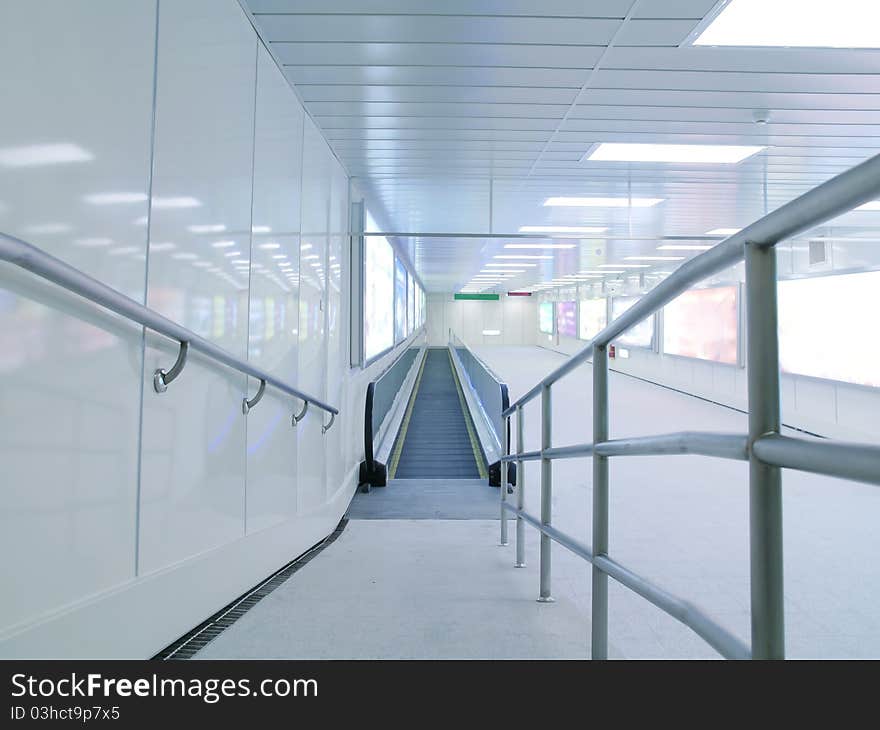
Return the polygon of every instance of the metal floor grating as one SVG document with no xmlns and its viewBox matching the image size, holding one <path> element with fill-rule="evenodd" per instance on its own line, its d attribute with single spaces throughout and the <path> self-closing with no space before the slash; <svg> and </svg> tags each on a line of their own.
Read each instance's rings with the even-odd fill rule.
<svg viewBox="0 0 880 730">
<path fill-rule="evenodd" d="M 191 658 L 221 633 L 231 626 L 261 600 L 281 585 L 329 545 L 336 540 L 346 527 L 348 519 L 344 516 L 333 532 L 326 538 L 286 565 L 259 584 L 223 608 L 194 629 L 175 641 L 152 658 L 160 660 L 185 660 Z"/>
</svg>

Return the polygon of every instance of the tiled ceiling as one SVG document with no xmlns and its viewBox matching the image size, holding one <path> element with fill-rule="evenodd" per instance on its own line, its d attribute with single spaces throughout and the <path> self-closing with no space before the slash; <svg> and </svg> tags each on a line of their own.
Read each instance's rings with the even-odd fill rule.
<svg viewBox="0 0 880 730">
<path fill-rule="evenodd" d="M 607 227 L 609 239 L 583 240 L 575 251 L 563 251 L 512 283 L 523 286 L 601 263 L 615 263 L 624 255 L 653 254 L 664 236 L 701 236 L 711 229 L 739 227 L 880 150 L 880 50 L 706 47 L 689 45 L 689 37 L 718 3 L 712 0 L 244 0 L 261 35 L 348 171 L 368 194 L 388 227 L 400 232 L 514 233 L 523 225 L 590 225 Z M 427 289 L 451 292 L 464 284 L 509 241 L 497 238 L 405 237 L 397 241 L 407 248 Z M 586 162 L 581 159 L 596 142 L 645 142 L 765 145 L 767 149 L 735 166 Z M 658 197 L 665 202 L 646 209 L 548 208 L 542 202 L 550 195 Z M 880 213 L 858 212 L 835 221 L 833 230 L 859 235 L 877 227 Z"/>
</svg>

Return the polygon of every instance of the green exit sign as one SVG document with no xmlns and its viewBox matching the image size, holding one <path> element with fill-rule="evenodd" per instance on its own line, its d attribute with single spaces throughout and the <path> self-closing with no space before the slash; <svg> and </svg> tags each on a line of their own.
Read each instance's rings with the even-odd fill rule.
<svg viewBox="0 0 880 730">
<path fill-rule="evenodd" d="M 454 293 L 454 300 L 471 300 L 492 301 L 496 301 L 500 299 L 500 294 L 485 294 L 477 293 L 473 294 L 465 293 Z"/>
</svg>

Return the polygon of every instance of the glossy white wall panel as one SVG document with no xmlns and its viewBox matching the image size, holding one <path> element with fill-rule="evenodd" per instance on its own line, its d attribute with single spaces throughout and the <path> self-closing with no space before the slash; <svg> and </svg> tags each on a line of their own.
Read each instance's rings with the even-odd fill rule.
<svg viewBox="0 0 880 730">
<path fill-rule="evenodd" d="M 253 215 L 254 227 L 250 289 L 249 360 L 290 383 L 298 384 L 299 237 L 302 154 L 303 111 L 268 52 L 260 45 L 258 54 L 256 121 L 255 125 Z M 260 404 L 247 415 L 247 493 L 246 510 L 247 532 L 253 532 L 294 517 L 296 512 L 297 475 L 297 430 L 291 426 L 291 414 L 302 406 L 300 402 L 270 389 Z M 259 383 L 250 378 L 249 393 L 255 393 Z"/>
<path fill-rule="evenodd" d="M 148 305 L 243 357 L 246 353 L 247 299 L 238 295 L 248 287 L 247 269 L 241 272 L 236 267 L 249 261 L 250 249 L 252 169 L 257 40 L 235 0 L 194 0 L 184 3 L 166 3 L 161 6 L 159 29 L 156 140 L 150 234 L 151 238 Z M 191 301 L 196 292 L 236 303 L 236 315 L 228 317 L 223 329 L 204 331 L 204 303 Z M 218 248 L 212 244 L 230 240 L 235 246 Z"/>
<path fill-rule="evenodd" d="M 39 619 L 85 597 L 128 582 L 134 576 L 141 330 L 15 267 L 0 266 L 0 418 L 5 425 L 0 430 L 0 580 L 5 588 L 0 608 L 0 633 Z M 26 240 L 142 302 L 144 293 L 145 228 L 132 225 L 133 217 L 145 215 L 149 176 L 155 15 L 155 2 L 136 1 L 124 4 L 98 0 L 84 7 L 57 0 L 39 0 L 4 5 L 0 64 L 5 114 L 0 115 L 0 148 L 18 150 L 20 165 L 0 164 L 0 230 Z M 132 192 L 136 202 L 121 206 L 94 205 L 85 196 L 121 190 Z M 79 159 L 49 164 L 53 152 Z M 42 146 L 43 165 L 34 146 Z"/>
<path fill-rule="evenodd" d="M 326 329 L 327 355 L 327 380 L 325 396 L 330 404 L 340 404 L 343 397 L 343 383 L 349 359 L 347 346 L 349 329 L 348 308 L 348 299 L 343 293 L 343 282 L 349 282 L 347 254 L 349 237 L 343 234 L 348 230 L 348 181 L 343 169 L 335 159 L 331 158 L 330 163 L 331 167 L 328 246 L 327 255 L 327 322 Z M 325 436 L 325 448 L 328 455 L 345 453 L 346 422 L 355 417 L 353 413 L 343 413 L 338 420 L 343 421 L 335 425 Z M 335 493 L 343 483 L 346 464 L 339 458 L 327 458 L 326 487 L 328 497 Z"/>
<path fill-rule="evenodd" d="M 248 300 L 257 41 L 237 2 L 200 1 L 162 4 L 159 23 L 156 131 L 147 304 L 239 356 L 247 354 Z M 140 570 L 154 571 L 245 534 L 246 420 L 240 406 L 247 382 L 244 374 L 194 358 L 164 395 L 151 390 L 152 371 L 158 367 L 168 368 L 175 358 L 174 347 L 158 349 L 155 337 L 147 349 L 143 420 L 143 452 L 141 489 Z M 214 247 L 219 241 L 232 241 L 234 246 Z"/>
<path fill-rule="evenodd" d="M 162 395 L 152 390 L 152 373 L 159 367 L 168 368 L 176 349 L 161 342 L 158 337 L 148 337 L 144 392 L 140 519 L 140 572 L 145 574 L 163 568 L 244 535 L 245 465 L 245 417 L 240 406 L 245 386 L 245 375 L 192 354 L 185 369 Z"/>
<path fill-rule="evenodd" d="M 325 338 L 327 235 L 329 220 L 331 157 L 326 144 L 312 121 L 306 117 L 304 130 L 303 153 L 301 228 L 301 257 L 299 339 L 299 384 L 306 393 L 324 394 L 326 385 L 327 348 Z M 311 512 L 325 499 L 325 439 L 321 432 L 322 412 L 313 409 L 299 427 L 298 509 L 300 514 Z"/>
</svg>

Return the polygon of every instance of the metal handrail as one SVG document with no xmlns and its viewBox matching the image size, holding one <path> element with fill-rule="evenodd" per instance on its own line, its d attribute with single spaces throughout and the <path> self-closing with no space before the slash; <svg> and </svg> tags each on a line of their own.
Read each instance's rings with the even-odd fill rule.
<svg viewBox="0 0 880 730">
<path fill-rule="evenodd" d="M 178 361 L 168 372 L 161 370 L 156 372 L 154 382 L 157 392 L 162 392 L 184 367 L 187 349 L 195 350 L 214 360 L 262 381 L 257 396 L 250 400 L 244 399 L 243 406 L 245 413 L 256 405 L 267 385 L 316 407 L 334 416 L 339 413 L 338 409 L 298 389 L 203 338 L 195 333 L 132 299 L 59 259 L 22 240 L 0 232 L 0 261 L 6 261 L 57 285 L 117 314 L 178 342 L 180 346 Z"/>
<path fill-rule="evenodd" d="M 781 468 L 790 468 L 880 485 L 880 446 L 781 436 L 780 375 L 778 339 L 777 279 L 775 245 L 880 195 L 880 158 L 879 154 L 793 200 L 683 265 L 603 330 L 596 337 L 502 413 L 509 426 L 503 429 L 502 485 L 506 483 L 508 463 L 517 463 L 517 507 L 507 504 L 507 489 L 500 489 L 501 545 L 508 544 L 507 512 L 516 515 L 516 568 L 525 566 L 524 525 L 528 522 L 540 531 L 540 602 L 552 602 L 550 587 L 551 539 L 592 563 L 592 657 L 606 660 L 608 651 L 608 576 L 612 577 L 686 625 L 727 658 L 784 659 L 784 618 Z M 749 461 L 751 634 L 750 649 L 698 609 L 655 586 L 609 558 L 609 458 L 621 456 L 692 454 Z M 608 347 L 614 339 L 667 304 L 697 282 L 744 259 L 746 266 L 748 408 L 749 435 L 688 432 L 611 440 L 608 431 Z M 552 526 L 552 459 L 587 457 L 593 460 L 592 549 Z M 552 385 L 593 356 L 593 443 L 552 447 Z M 524 461 L 541 461 L 541 516 L 535 517 L 524 512 Z M 541 449 L 527 452 L 523 449 L 523 406 L 541 394 Z M 510 454 L 509 418 L 516 412 L 516 454 Z"/>
</svg>

